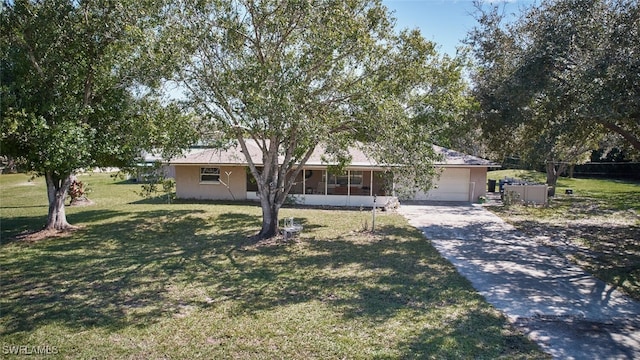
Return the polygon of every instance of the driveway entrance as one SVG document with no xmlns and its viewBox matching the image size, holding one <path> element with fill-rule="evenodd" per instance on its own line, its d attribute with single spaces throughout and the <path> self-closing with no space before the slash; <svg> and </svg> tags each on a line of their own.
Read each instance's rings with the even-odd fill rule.
<svg viewBox="0 0 640 360">
<path fill-rule="evenodd" d="M 557 359 L 640 359 L 640 304 L 631 300 L 603 282 L 594 278 L 551 249 L 520 233 L 513 227 L 479 205 L 432 202 L 426 203 L 403 204 L 398 211 L 407 218 L 410 224 L 421 230 L 443 256 L 453 263 L 461 274 L 471 281 L 476 290 L 489 302 L 504 313 L 514 325 L 521 329 Z"/>
</svg>

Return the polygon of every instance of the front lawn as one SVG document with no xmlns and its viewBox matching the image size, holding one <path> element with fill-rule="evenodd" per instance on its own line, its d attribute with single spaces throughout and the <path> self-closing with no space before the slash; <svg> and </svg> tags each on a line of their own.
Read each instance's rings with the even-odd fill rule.
<svg viewBox="0 0 640 360">
<path fill-rule="evenodd" d="M 80 176 L 92 189 L 93 206 L 68 208 L 68 220 L 82 228 L 66 236 L 33 242 L 9 240 L 22 232 L 43 225 L 47 210 L 43 179 L 30 184 L 26 175 L 0 175 L 1 236 L 0 339 L 5 359 L 11 352 L 48 351 L 64 358 L 117 358 L 140 359 L 169 358 L 248 359 L 374 359 L 419 358 L 529 359 L 548 358 L 535 345 L 515 331 L 471 286 L 419 233 L 397 214 L 378 213 L 375 235 L 362 230 L 372 220 L 369 211 L 302 209 L 283 209 L 280 216 L 293 216 L 306 227 L 296 241 L 288 243 L 274 241 L 256 244 L 249 239 L 260 227 L 260 210 L 256 205 L 143 201 L 137 195 L 140 185 L 113 182 L 106 174 Z"/>
<path fill-rule="evenodd" d="M 640 301 L 640 183 L 627 181 L 598 179 L 578 179 L 560 178 L 555 196 L 549 201 L 549 205 L 544 207 L 522 206 L 490 206 L 491 210 L 521 230 L 564 253 L 570 259 L 588 271 Z M 527 171 L 504 170 L 489 173 L 489 179 L 500 179 L 505 176 L 526 178 L 544 181 L 544 174 Z M 566 189 L 572 189 L 572 194 L 565 194 Z"/>
</svg>

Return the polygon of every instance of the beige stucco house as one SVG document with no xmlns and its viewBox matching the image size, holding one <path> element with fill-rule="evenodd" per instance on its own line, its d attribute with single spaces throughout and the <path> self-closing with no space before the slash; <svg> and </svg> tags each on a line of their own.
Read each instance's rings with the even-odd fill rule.
<svg viewBox="0 0 640 360">
<path fill-rule="evenodd" d="M 388 167 L 377 163 L 360 150 L 354 147 L 349 150 L 353 159 L 343 175 L 336 175 L 327 171 L 328 164 L 323 161 L 324 148 L 319 146 L 313 154 L 296 180 L 290 194 L 296 203 L 308 205 L 361 206 L 381 206 L 396 200 L 392 173 Z M 170 165 L 175 168 L 176 194 L 178 198 L 187 199 L 232 200 L 258 200 L 257 187 L 249 171 L 245 156 L 238 145 L 227 150 L 209 149 L 192 150 L 188 155 L 171 161 Z M 487 169 L 498 165 L 486 160 L 435 146 L 435 150 L 443 154 L 445 160 L 436 166 L 441 169 L 441 174 L 433 189 L 428 192 L 417 192 L 412 200 L 428 200 L 472 202 L 486 193 Z M 262 162 L 262 156 L 258 145 L 248 140 L 247 144 L 252 160 L 259 166 Z"/>
</svg>

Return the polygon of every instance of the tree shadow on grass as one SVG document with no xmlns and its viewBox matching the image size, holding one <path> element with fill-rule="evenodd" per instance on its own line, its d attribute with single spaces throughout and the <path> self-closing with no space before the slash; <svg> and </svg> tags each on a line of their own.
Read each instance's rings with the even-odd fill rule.
<svg viewBox="0 0 640 360">
<path fill-rule="evenodd" d="M 233 252 L 249 242 L 249 237 L 259 228 L 260 218 L 250 214 L 236 212 L 208 215 L 202 210 L 157 210 L 134 212 L 103 210 L 90 210 L 74 214 L 70 220 L 87 225 L 69 236 L 32 245 L 16 243 L 0 257 L 3 270 L 1 293 L 2 323 L 0 334 L 27 332 L 49 323 L 59 323 L 71 328 L 99 327 L 117 329 L 128 326 L 144 326 L 177 313 L 186 305 L 209 306 L 203 298 L 195 299 L 189 295 L 181 296 L 175 287 L 189 286 L 193 283 L 204 288 L 216 288 L 229 281 L 229 289 L 243 288 L 238 282 L 248 278 L 255 284 L 272 282 L 276 273 L 265 267 L 250 270 L 237 262 Z M 42 219 L 34 216 L 22 221 L 28 224 Z M 241 277 L 229 276 L 229 270 L 242 273 Z"/>
<path fill-rule="evenodd" d="M 533 236 L 544 236 L 545 245 L 558 249 L 566 257 L 604 281 L 628 294 L 636 300 L 640 300 L 640 243 L 636 240 L 640 238 L 640 227 L 632 225 L 623 225 L 602 223 L 594 221 L 590 224 L 581 223 L 556 225 L 534 220 L 511 221 L 516 227 L 524 232 Z"/>
<path fill-rule="evenodd" d="M 15 241 L 15 237 L 22 233 L 26 233 L 35 229 L 41 229 L 46 221 L 46 215 L 43 216 L 24 216 L 7 218 L 1 219 L 0 230 L 0 244 L 5 245 Z"/>
<path fill-rule="evenodd" d="M 2 226 L 0 233 L 1 244 L 5 245 L 16 242 L 18 235 L 23 234 L 36 232 L 44 227 L 47 218 L 46 214 L 40 216 L 8 217 L 2 220 Z M 125 212 L 106 210 L 85 210 L 80 212 L 71 214 L 67 214 L 67 218 L 72 225 L 75 224 L 89 223 L 107 220 L 116 216 L 122 216 L 128 214 Z"/>
<path fill-rule="evenodd" d="M 243 288 L 236 296 L 238 300 L 244 299 L 243 308 L 249 311 L 257 311 L 270 308 L 284 302 L 299 302 L 319 300 L 340 308 L 345 318 L 356 317 L 386 318 L 394 316 L 397 311 L 410 309 L 421 311 L 434 302 L 448 303 L 460 295 L 464 298 L 474 294 L 467 281 L 455 272 L 449 263 L 441 258 L 428 242 L 417 236 L 416 232 L 393 226 L 380 227 L 376 235 L 361 233 L 346 235 L 337 239 L 319 239 L 304 243 L 309 252 L 301 255 L 295 249 L 278 247 L 248 251 L 242 254 L 245 261 L 252 265 L 244 267 L 249 271 L 237 275 L 245 278 L 234 280 L 240 282 L 261 279 L 266 272 L 272 273 L 267 278 L 273 283 L 262 286 Z M 252 259 L 259 259 L 261 255 L 279 258 L 266 265 Z M 296 277 L 304 280 L 304 282 L 293 281 Z M 466 292 L 463 296 L 459 291 Z M 260 291 L 254 292 L 257 287 Z"/>
<path fill-rule="evenodd" d="M 302 242 L 305 252 L 298 251 L 296 246 L 251 249 L 233 254 L 239 271 L 219 274 L 221 286 L 206 294 L 214 301 L 233 301 L 237 312 L 259 315 L 266 310 L 298 303 L 317 302 L 323 303 L 348 321 L 382 324 L 388 321 L 411 323 L 415 321 L 432 323 L 418 335 L 400 343 L 399 347 L 407 350 L 403 357 L 455 357 L 460 354 L 474 353 L 488 357 L 501 353 L 521 353 L 523 348 L 537 351 L 536 346 L 514 333 L 511 350 L 501 348 L 496 351 L 495 339 L 501 339 L 506 328 L 505 319 L 487 305 L 466 279 L 457 273 L 451 264 L 442 258 L 432 246 L 414 229 L 389 225 L 380 227 L 376 234 L 357 233 L 352 235 L 346 234 L 336 239 L 316 239 Z M 458 342 L 471 350 L 466 352 L 456 348 L 451 342 Z M 486 343 L 493 344 L 484 349 Z"/>
<path fill-rule="evenodd" d="M 322 226 L 305 217 L 305 229 L 310 229 L 299 242 L 282 246 L 242 247 L 247 235 L 260 224 L 260 218 L 250 213 L 231 212 L 219 214 L 198 210 L 157 210 L 137 212 L 90 211 L 75 215 L 78 221 L 89 224 L 69 237 L 31 246 L 14 245 L 0 256 L 3 270 L 0 298 L 2 308 L 0 334 L 28 338 L 31 331 L 49 324 L 63 325 L 72 331 L 96 327 L 111 331 L 129 327 L 144 327 L 162 320 L 181 315 L 186 307 L 212 311 L 222 303 L 230 314 L 256 314 L 283 306 L 308 302 L 321 302 L 347 320 L 384 321 L 401 315 L 408 323 L 410 318 L 441 312 L 469 301 L 482 301 L 480 297 L 446 260 L 442 259 L 417 229 L 381 224 L 375 234 L 351 232 L 330 240 L 315 235 Z M 425 330 L 424 334 L 404 345 L 426 356 L 440 354 L 443 346 L 430 337 L 439 335 Z M 503 324 L 503 319 L 493 312 L 482 319 L 486 324 Z M 473 344 L 482 342 L 483 331 L 479 331 L 474 335 L 466 335 L 466 341 Z M 454 315 L 454 321 L 471 321 L 475 314 Z M 441 342 L 452 341 L 448 337 L 460 334 L 439 334 Z"/>
<path fill-rule="evenodd" d="M 133 324 L 146 324 L 176 311 L 175 301 L 167 296 L 171 280 L 184 270 L 187 260 L 196 258 L 209 249 L 209 238 L 196 232 L 211 227 L 202 219 L 194 216 L 194 211 L 166 211 L 160 210 L 135 213 L 108 211 L 85 212 L 82 216 L 83 221 L 95 221 L 118 217 L 117 221 L 91 225 L 77 231 L 70 236 L 40 243 L 33 246 L 18 244 L 10 249 L 6 248 L 1 259 L 3 271 L 1 293 L 2 323 L 1 334 L 6 334 L 29 331 L 49 323 L 59 323 L 71 328 L 101 327 L 116 328 Z M 232 246 L 230 242 L 222 245 Z"/>
<path fill-rule="evenodd" d="M 230 233 L 237 232 L 238 230 L 249 229 L 253 229 L 253 231 L 260 228 L 261 222 L 261 218 L 258 214 L 254 215 L 249 214 L 245 213 L 235 212 L 231 212 L 227 213 L 221 214 L 212 219 L 216 226 L 220 230 L 226 233 Z"/>
<path fill-rule="evenodd" d="M 400 357 L 404 359 L 422 359 L 429 358 L 454 359 L 461 358 L 462 354 L 476 354 L 476 358 L 525 359 L 547 359 L 551 357 L 542 355 L 537 345 L 512 328 L 497 320 L 495 314 L 479 308 L 471 308 L 462 316 L 446 320 L 446 324 L 440 327 L 424 328 L 419 334 L 404 341 L 400 344 L 400 348 L 405 349 Z M 502 340 L 499 350 L 495 348 L 495 342 L 487 341 L 489 337 Z"/>
<path fill-rule="evenodd" d="M 114 218 L 120 216 L 125 216 L 132 213 L 121 211 L 107 210 L 101 209 L 95 210 L 84 210 L 73 214 L 69 214 L 67 217 L 72 224 L 79 223 L 93 223 L 97 222 L 106 221 Z"/>
</svg>

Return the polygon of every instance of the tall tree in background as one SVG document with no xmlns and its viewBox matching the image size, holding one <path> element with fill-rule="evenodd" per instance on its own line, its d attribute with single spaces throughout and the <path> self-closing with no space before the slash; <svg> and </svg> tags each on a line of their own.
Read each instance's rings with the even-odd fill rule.
<svg viewBox="0 0 640 360">
<path fill-rule="evenodd" d="M 152 89 L 160 84 L 160 76 L 154 64 L 167 59 L 154 45 L 162 3 L 155 1 L 92 1 L 50 0 L 40 1 L 16 0 L 3 2 L 0 17 L 0 60 L 1 64 L 0 105 L 1 155 L 12 155 L 25 168 L 45 177 L 48 191 L 49 209 L 46 229 L 62 230 L 70 227 L 66 218 L 64 204 L 72 175 L 77 169 L 99 166 L 129 166 L 143 149 L 161 148 L 168 150 L 187 145 L 192 135 L 186 119 L 176 106 L 162 106 Z"/>
<path fill-rule="evenodd" d="M 505 24 L 497 6 L 486 12 L 479 6 L 479 26 L 469 34 L 468 41 L 472 46 L 476 62 L 472 77 L 475 85 L 474 91 L 481 109 L 477 118 L 492 149 L 502 155 L 517 154 L 530 164 L 545 163 L 547 167 L 547 183 L 554 186 L 558 176 L 567 165 L 586 160 L 586 154 L 595 147 L 605 134 L 614 132 L 640 150 L 640 63 L 638 38 L 640 30 L 640 6 L 637 1 L 619 0 L 548 0 L 526 10 L 513 22 Z"/>
<path fill-rule="evenodd" d="M 235 141 L 242 149 L 258 187 L 263 217 L 259 238 L 275 236 L 278 228 L 278 213 L 296 177 L 318 144 L 325 144 L 329 150 L 327 156 L 348 162 L 347 147 L 359 140 L 378 161 L 389 164 L 411 166 L 395 168 L 428 187 L 433 173 L 432 162 L 434 158 L 430 135 L 439 116 L 422 121 L 413 116 L 423 107 L 436 115 L 442 103 L 423 104 L 419 98 L 448 89 L 450 82 L 459 82 L 459 70 L 439 71 L 450 62 L 438 57 L 432 43 L 425 41 L 417 31 L 395 32 L 393 21 L 380 1 L 358 0 L 339 1 L 227 0 L 190 2 L 185 1 L 176 7 L 174 37 L 170 41 L 185 48 L 184 68 L 177 77 L 193 107 L 205 121 L 205 129 L 221 138 Z M 248 154 L 246 139 L 254 140 L 262 150 L 262 167 L 257 166 Z"/>
</svg>

